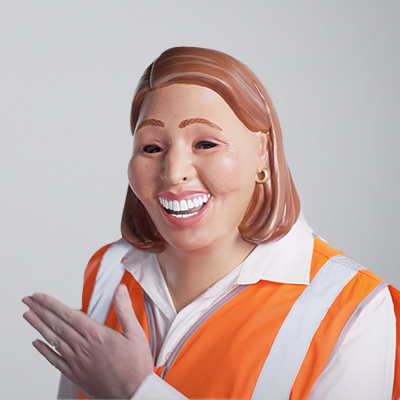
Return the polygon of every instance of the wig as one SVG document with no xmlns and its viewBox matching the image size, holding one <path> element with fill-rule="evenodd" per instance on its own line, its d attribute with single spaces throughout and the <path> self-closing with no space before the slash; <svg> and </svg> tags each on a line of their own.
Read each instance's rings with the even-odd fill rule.
<svg viewBox="0 0 400 400">
<path fill-rule="evenodd" d="M 203 86 L 215 91 L 222 97 L 242 123 L 252 132 L 261 132 L 267 136 L 267 149 L 266 166 L 270 175 L 268 182 L 255 184 L 255 189 L 242 221 L 238 228 L 243 240 L 256 244 L 275 241 L 287 234 L 297 219 L 300 211 L 300 202 L 285 159 L 280 124 L 270 96 L 256 76 L 242 63 L 230 56 L 218 51 L 208 49 L 191 47 L 178 47 L 166 50 L 147 68 L 140 80 L 134 96 L 131 113 L 131 129 L 134 134 L 141 106 L 147 93 L 174 84 L 187 84 Z M 134 247 L 153 252 L 162 252 L 165 247 L 165 242 L 152 221 L 144 206 L 129 186 L 123 213 L 121 230 L 123 238 Z"/>
</svg>

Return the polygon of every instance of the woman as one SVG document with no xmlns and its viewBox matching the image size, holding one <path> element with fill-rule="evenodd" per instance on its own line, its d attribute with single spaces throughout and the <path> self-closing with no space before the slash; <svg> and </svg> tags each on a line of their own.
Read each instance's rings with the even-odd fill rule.
<svg viewBox="0 0 400 400">
<path fill-rule="evenodd" d="M 134 97 L 131 119 L 134 140 L 133 155 L 128 168 L 129 186 L 122 221 L 122 240 L 101 249 L 92 257 L 85 274 L 82 308 L 91 318 L 39 293 L 23 300 L 31 308 L 24 316 L 56 349 L 58 354 L 40 341 L 34 341 L 35 347 L 63 373 L 59 394 L 60 398 L 75 398 L 86 394 L 96 398 L 283 398 L 300 399 L 375 398 L 384 399 L 399 398 L 398 363 L 396 356 L 396 321 L 393 308 L 399 309 L 398 292 L 315 236 L 299 214 L 299 200 L 285 160 L 279 123 L 271 100 L 260 82 L 242 63 L 220 52 L 197 48 L 175 48 L 166 51 L 145 71 Z"/>
</svg>

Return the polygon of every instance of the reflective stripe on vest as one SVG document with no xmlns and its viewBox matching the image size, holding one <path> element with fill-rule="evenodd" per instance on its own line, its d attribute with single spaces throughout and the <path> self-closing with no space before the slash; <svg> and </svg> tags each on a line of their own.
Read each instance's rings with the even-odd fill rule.
<svg viewBox="0 0 400 400">
<path fill-rule="evenodd" d="M 326 346 L 323 333 L 331 330 L 328 317 L 330 313 L 336 316 L 335 306 L 339 305 L 346 290 L 350 290 L 357 278 L 368 279 L 368 273 L 356 273 L 363 268 L 344 255 L 332 255 L 333 250 L 324 251 L 317 239 L 318 252 L 313 254 L 316 258 L 314 270 L 316 274 L 309 284 L 293 302 L 284 314 L 275 335 L 270 342 L 270 347 L 264 352 L 254 340 L 254 346 L 260 355 L 257 371 L 246 396 L 241 396 L 247 389 L 235 393 L 234 398 L 263 399 L 267 398 L 288 399 L 291 395 L 297 398 L 305 398 L 308 392 L 299 396 L 298 389 L 306 382 L 312 385 L 315 381 L 315 377 L 310 380 L 308 375 L 310 366 L 306 359 L 317 350 L 319 355 Z M 200 375 L 187 372 L 193 370 L 193 350 L 203 349 L 198 355 L 195 351 L 195 361 L 200 360 L 205 365 L 201 355 L 212 340 L 212 335 L 218 333 L 217 338 L 221 337 L 220 321 L 223 314 L 216 312 L 223 306 L 233 309 L 244 310 L 252 299 L 252 294 L 257 294 L 259 289 L 264 293 L 274 293 L 262 291 L 269 288 L 270 282 L 260 282 L 249 287 L 249 293 L 245 290 L 246 286 L 235 288 L 242 289 L 240 293 L 233 291 L 210 309 L 184 336 L 165 365 L 159 368 L 159 375 L 183 393 L 192 398 L 198 398 L 204 391 L 205 386 L 200 384 L 198 392 L 189 390 L 194 386 L 191 377 Z M 122 281 L 128 286 L 135 311 L 148 338 L 154 356 L 157 335 L 154 318 L 148 297 L 129 272 L 125 271 Z M 375 284 L 371 284 L 348 314 L 344 312 L 345 319 L 335 333 L 323 364 L 334 355 L 351 324 L 365 306 L 386 284 L 377 279 Z M 104 257 L 99 263 L 98 271 L 100 275 L 109 267 L 114 269 L 116 263 L 118 272 L 122 273 L 120 261 L 123 251 L 122 246 L 115 244 L 105 252 L 106 256 L 114 253 L 115 257 Z M 90 310 L 97 302 L 94 298 L 104 291 L 101 284 L 105 278 L 98 276 L 94 286 L 86 286 L 92 296 Z M 112 304 L 105 325 L 120 330 Z M 237 384 L 235 380 L 222 379 L 221 385 L 229 388 Z M 200 382 L 209 382 L 208 374 L 203 374 Z M 220 398 L 217 390 L 215 396 L 213 391 L 207 398 Z M 257 331 L 263 336 L 264 329 L 269 329 L 269 325 L 264 324 L 263 329 Z M 206 368 L 210 373 L 210 377 L 216 376 L 210 368 Z M 318 255 L 322 255 L 323 260 L 318 265 Z M 231 319 L 222 321 L 230 327 Z M 263 321 L 263 316 L 260 312 L 257 320 Z M 248 364 L 252 362 L 254 358 L 245 358 Z M 241 318 L 236 318 L 236 327 Z M 105 302 L 101 309 L 107 308 Z M 295 285 L 292 290 L 298 290 Z M 231 364 L 226 364 L 228 370 Z M 106 303 L 112 302 L 109 298 Z M 207 341 L 210 333 L 210 342 Z M 224 357 L 225 352 L 219 356 Z M 316 342 L 320 347 L 315 347 Z M 242 386 L 246 386 L 245 380 Z"/>
<path fill-rule="evenodd" d="M 331 258 L 327 261 L 294 304 L 280 329 L 264 365 L 253 393 L 252 400 L 264 400 L 268 398 L 279 400 L 289 399 L 293 384 L 307 352 L 311 341 L 322 320 L 335 299 L 342 290 L 362 267 L 346 256 L 340 255 Z M 383 286 L 379 285 L 372 293 L 376 294 L 376 290 L 381 290 Z M 352 315 L 358 315 L 357 311 Z"/>
<path fill-rule="evenodd" d="M 230 300 L 242 291 L 248 287 L 248 285 L 242 285 L 238 286 L 227 294 L 214 305 L 195 323 L 183 337 L 177 345 L 168 360 L 162 368 L 162 371 L 159 376 L 163 379 L 171 366 L 175 360 L 179 352 L 190 337 L 206 320 L 224 305 Z"/>
<path fill-rule="evenodd" d="M 155 318 L 151 308 L 150 301 L 150 299 L 146 292 L 143 289 L 144 304 L 148 323 L 149 329 L 149 342 L 151 353 L 154 361 L 156 359 L 157 341 L 157 337 L 155 323 Z"/>
<path fill-rule="evenodd" d="M 124 267 L 122 263 L 122 259 L 131 246 L 121 239 L 110 246 L 103 255 L 95 279 L 94 289 L 91 295 L 87 313 L 91 318 L 103 324 L 104 324 L 108 311 L 112 302 L 113 296 L 115 291 L 118 286 L 125 271 Z"/>
</svg>

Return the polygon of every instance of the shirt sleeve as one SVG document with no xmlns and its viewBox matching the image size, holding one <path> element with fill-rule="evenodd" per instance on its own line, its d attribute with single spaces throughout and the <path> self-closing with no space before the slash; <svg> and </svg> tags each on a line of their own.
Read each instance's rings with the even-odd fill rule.
<svg viewBox="0 0 400 400">
<path fill-rule="evenodd" d="M 307 400 L 335 400 L 339 399 L 346 400 L 369 400 L 390 400 L 392 396 L 394 374 L 396 335 L 396 323 L 390 291 L 386 288 L 379 293 L 363 310 L 346 335 L 338 350 L 317 380 L 309 395 Z"/>
<path fill-rule="evenodd" d="M 79 399 L 79 392 L 77 386 L 74 384 L 67 378 L 63 375 L 61 375 L 58 393 L 57 399 L 59 400 L 66 399 Z"/>
<path fill-rule="evenodd" d="M 134 394 L 131 398 L 131 400 L 183 400 L 188 398 L 182 395 L 182 394 L 154 373 L 152 373 L 146 377 Z"/>
</svg>

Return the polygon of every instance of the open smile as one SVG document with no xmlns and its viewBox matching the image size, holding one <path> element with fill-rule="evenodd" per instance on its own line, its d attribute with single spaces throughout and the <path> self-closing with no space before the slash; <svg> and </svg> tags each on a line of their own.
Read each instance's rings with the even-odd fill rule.
<svg viewBox="0 0 400 400">
<path fill-rule="evenodd" d="M 210 197 L 210 194 L 205 194 L 203 195 L 198 195 L 189 199 L 175 200 L 170 200 L 162 197 L 158 197 L 159 202 L 164 209 L 166 213 L 176 218 L 186 218 L 194 216 L 201 210 L 204 208 Z"/>
</svg>

